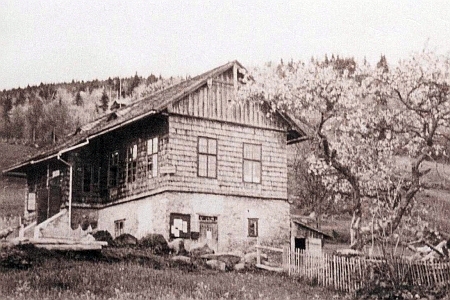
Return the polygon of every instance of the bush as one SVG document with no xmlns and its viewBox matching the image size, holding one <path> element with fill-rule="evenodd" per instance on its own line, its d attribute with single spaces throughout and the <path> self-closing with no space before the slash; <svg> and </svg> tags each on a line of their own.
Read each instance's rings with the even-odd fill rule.
<svg viewBox="0 0 450 300">
<path fill-rule="evenodd" d="M 139 246 L 145 248 L 150 248 L 154 254 L 168 254 L 170 250 L 167 242 L 163 235 L 159 234 L 149 234 L 140 240 L 139 241 Z"/>
<path fill-rule="evenodd" d="M 119 247 L 124 247 L 135 246 L 139 243 L 138 242 L 137 238 L 130 234 L 125 233 L 120 235 L 114 239 L 114 246 Z"/>
<path fill-rule="evenodd" d="M 44 249 L 38 248 L 31 244 L 26 244 L 22 245 L 3 245 L 0 248 L 0 266 L 4 268 L 23 269 L 27 269 L 33 266 L 33 265 L 42 263 L 46 258 L 53 257 L 57 256 L 57 254 L 51 251 Z"/>
<path fill-rule="evenodd" d="M 92 234 L 96 241 L 103 241 L 107 242 L 109 246 L 113 246 L 114 244 L 114 242 L 112 236 L 108 231 L 104 230 L 99 230 L 101 231 L 96 231 L 96 232 Z"/>
</svg>

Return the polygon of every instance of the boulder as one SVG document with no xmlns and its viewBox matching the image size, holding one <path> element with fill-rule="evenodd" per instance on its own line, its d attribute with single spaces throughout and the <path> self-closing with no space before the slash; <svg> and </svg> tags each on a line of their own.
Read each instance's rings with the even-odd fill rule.
<svg viewBox="0 0 450 300">
<path fill-rule="evenodd" d="M 167 242 L 163 235 L 159 234 L 149 234 L 140 240 L 139 241 L 139 246 L 144 248 L 148 248 L 152 249 L 153 253 L 158 254 L 165 254 L 169 253 L 170 250 Z"/>
<path fill-rule="evenodd" d="M 245 264 L 243 263 L 239 263 L 234 265 L 234 270 L 239 271 L 244 270 L 245 268 Z"/>
<path fill-rule="evenodd" d="M 184 240 L 180 238 L 178 238 L 168 243 L 168 247 L 173 254 L 184 254 L 186 251 L 184 247 Z"/>
<path fill-rule="evenodd" d="M 206 263 L 209 267 L 216 270 L 225 271 L 226 269 L 226 264 L 224 262 L 217 260 L 208 260 Z"/>
<path fill-rule="evenodd" d="M 219 253 L 217 254 L 205 254 L 201 256 L 200 257 L 200 258 L 210 260 L 218 260 L 224 262 L 226 265 L 226 269 L 228 270 L 232 270 L 236 264 L 240 262 L 241 261 L 241 257 L 230 253 Z"/>
<path fill-rule="evenodd" d="M 191 256 L 196 257 L 200 257 L 204 255 L 212 254 L 214 253 L 214 249 L 213 251 L 205 242 L 205 244 L 201 244 L 193 245 L 190 250 L 189 252 Z"/>
<path fill-rule="evenodd" d="M 257 252 L 251 252 L 246 254 L 245 253 L 243 260 L 244 263 L 247 264 L 251 265 L 255 265 L 257 261 Z M 267 254 L 262 253 L 260 254 L 261 258 L 261 262 L 269 260 Z"/>
<path fill-rule="evenodd" d="M 186 263 L 191 263 L 191 259 L 189 257 L 185 256 L 177 255 L 178 256 L 173 256 L 171 259 L 171 260 L 176 261 L 178 261 Z"/>
<path fill-rule="evenodd" d="M 136 246 L 138 242 L 136 237 L 135 237 L 130 234 L 124 233 L 126 234 L 123 234 L 114 239 L 114 244 L 119 247 L 123 247 Z"/>
</svg>

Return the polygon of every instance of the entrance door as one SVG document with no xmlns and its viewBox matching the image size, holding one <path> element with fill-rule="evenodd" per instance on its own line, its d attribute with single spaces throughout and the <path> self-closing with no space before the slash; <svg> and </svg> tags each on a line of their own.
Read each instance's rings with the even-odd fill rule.
<svg viewBox="0 0 450 300">
<path fill-rule="evenodd" d="M 61 181 L 59 176 L 49 180 L 49 187 L 43 186 L 39 187 L 37 191 L 37 224 L 41 223 L 52 216 L 60 212 L 61 200 Z"/>
<path fill-rule="evenodd" d="M 59 176 L 57 177 L 51 178 L 49 181 L 49 205 L 48 214 L 47 218 L 49 218 L 56 214 L 60 212 L 61 208 L 61 177 Z"/>
<path fill-rule="evenodd" d="M 213 216 L 199 216 L 199 242 L 202 243 L 206 242 L 206 243 L 216 254 L 218 251 L 218 230 L 217 217 Z"/>
</svg>

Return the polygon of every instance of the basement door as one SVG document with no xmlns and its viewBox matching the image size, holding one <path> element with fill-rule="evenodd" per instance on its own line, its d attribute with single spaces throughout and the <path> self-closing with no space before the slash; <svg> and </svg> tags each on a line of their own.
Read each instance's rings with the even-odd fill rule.
<svg viewBox="0 0 450 300">
<path fill-rule="evenodd" d="M 47 219 L 60 212 L 61 200 L 61 180 L 60 176 L 50 179 L 48 187 L 41 187 L 37 192 L 37 224 L 41 223 Z"/>
<path fill-rule="evenodd" d="M 215 216 L 199 216 L 199 242 L 202 243 L 206 242 L 206 243 L 216 254 L 218 251 L 218 228 L 217 217 Z"/>
</svg>

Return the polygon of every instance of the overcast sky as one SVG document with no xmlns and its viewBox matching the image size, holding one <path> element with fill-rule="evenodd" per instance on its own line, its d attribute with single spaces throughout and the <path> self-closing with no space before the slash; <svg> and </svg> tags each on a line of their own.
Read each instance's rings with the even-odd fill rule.
<svg viewBox="0 0 450 300">
<path fill-rule="evenodd" d="M 0 1 L 0 89 L 44 83 L 78 80 L 104 79 L 115 76 L 150 75 L 151 73 L 164 76 L 195 75 L 235 59 L 239 60 L 245 67 L 282 59 L 309 60 L 312 56 L 322 58 L 333 53 L 343 56 L 352 56 L 359 60 L 366 57 L 369 62 L 375 63 L 383 53 L 391 63 L 425 48 L 446 54 L 450 49 L 450 3 L 446 1 L 304 1 L 132 1 Z"/>
</svg>

